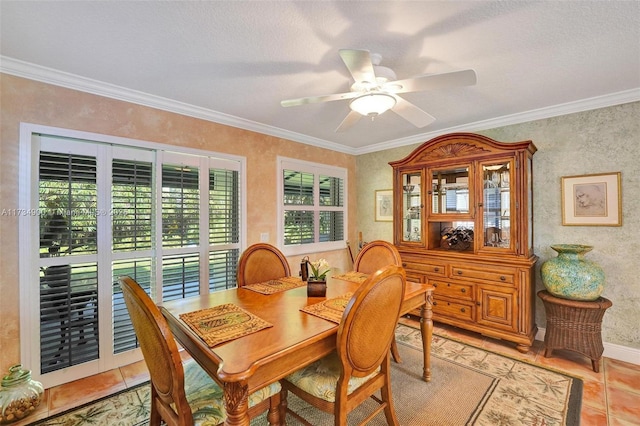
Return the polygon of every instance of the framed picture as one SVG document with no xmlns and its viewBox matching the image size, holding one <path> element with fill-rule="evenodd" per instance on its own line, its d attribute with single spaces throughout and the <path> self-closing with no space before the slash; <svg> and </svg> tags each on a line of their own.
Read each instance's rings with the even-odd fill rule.
<svg viewBox="0 0 640 426">
<path fill-rule="evenodd" d="M 393 192 L 390 188 L 389 190 L 375 190 L 375 221 L 393 221 Z"/>
<path fill-rule="evenodd" d="M 621 226 L 622 222 L 621 181 L 621 172 L 562 177 L 561 182 L 562 212 L 562 225 L 595 226 Z"/>
</svg>

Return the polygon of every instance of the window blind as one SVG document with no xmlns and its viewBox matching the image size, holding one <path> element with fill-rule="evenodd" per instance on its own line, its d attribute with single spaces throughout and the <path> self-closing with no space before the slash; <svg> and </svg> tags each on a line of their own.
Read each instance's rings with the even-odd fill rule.
<svg viewBox="0 0 640 426">
<path fill-rule="evenodd" d="M 130 259 L 114 262 L 112 266 L 113 276 L 112 299 L 113 333 L 113 353 L 120 353 L 138 347 L 138 341 L 128 312 L 125 303 L 118 279 L 122 276 L 130 276 L 151 296 L 152 259 L 148 258 L 140 258 L 142 259 L 130 260 Z"/>
<path fill-rule="evenodd" d="M 283 214 L 284 218 L 283 231 L 284 246 L 293 246 L 318 243 L 335 242 L 344 240 L 345 232 L 345 180 L 343 176 L 344 170 L 335 170 L 336 175 L 328 173 L 329 168 L 300 162 L 300 171 L 286 166 L 295 166 L 295 160 L 287 160 L 282 170 L 283 185 L 282 190 Z"/>
<path fill-rule="evenodd" d="M 163 247 L 182 247 L 199 245 L 199 223 L 200 203 L 199 180 L 199 170 L 186 167 L 165 164 L 162 168 L 162 205 Z"/>
<path fill-rule="evenodd" d="M 237 171 L 217 169 L 210 169 L 209 174 L 209 242 L 211 245 L 218 244 L 230 244 L 239 242 L 239 225 L 240 221 L 239 208 L 239 179 Z"/>
<path fill-rule="evenodd" d="M 209 257 L 209 290 L 212 291 L 222 290 L 235 287 L 237 286 L 236 277 L 237 266 L 240 254 L 240 249 L 228 249 L 226 250 L 215 250 L 210 252 Z"/>
<path fill-rule="evenodd" d="M 39 195 L 40 229 L 40 257 L 61 256 L 68 256 L 72 254 L 92 254 L 97 252 L 97 237 L 96 226 L 97 204 L 96 173 L 96 157 L 48 152 L 41 152 L 39 163 Z"/>
<path fill-rule="evenodd" d="M 114 160 L 112 168 L 112 245 L 115 252 L 152 249 L 152 212 L 153 204 L 152 171 L 152 163 L 122 160 Z"/>
<path fill-rule="evenodd" d="M 199 257 L 197 253 L 190 255 L 176 255 L 163 257 L 162 262 L 162 300 L 165 301 L 197 295 L 199 294 Z"/>
<path fill-rule="evenodd" d="M 46 373 L 99 358 L 98 311 L 98 297 L 97 264 L 93 263 L 80 264 L 57 265 L 43 268 L 40 278 L 40 350 L 41 372 Z"/>
<path fill-rule="evenodd" d="M 199 294 L 201 281 L 211 291 L 234 287 L 241 240 L 241 161 L 173 151 L 159 151 L 98 142 L 38 135 L 34 140 L 41 143 L 35 161 L 39 181 L 31 183 L 38 193 L 38 219 L 32 221 L 39 245 L 32 252 L 39 260 L 39 286 L 33 291 L 38 300 L 35 320 L 40 326 L 38 351 L 33 351 L 25 356 L 40 368 L 39 373 L 50 385 L 87 369 L 80 364 L 100 360 L 96 365 L 112 365 L 131 362 L 139 345 L 117 279 L 124 275 L 132 276 L 155 300 L 170 300 Z M 109 323 L 99 336 L 99 323 Z M 108 294 L 99 301 L 97 294 Z"/>
</svg>

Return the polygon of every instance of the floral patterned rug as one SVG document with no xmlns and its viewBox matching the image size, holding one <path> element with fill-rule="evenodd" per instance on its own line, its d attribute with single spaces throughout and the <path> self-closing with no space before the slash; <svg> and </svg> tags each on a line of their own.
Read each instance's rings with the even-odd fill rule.
<svg viewBox="0 0 640 426">
<path fill-rule="evenodd" d="M 396 335 L 403 361 L 400 365 L 392 362 L 392 391 L 399 423 L 403 426 L 421 426 L 428 425 L 443 426 L 476 425 L 488 426 L 579 425 L 582 394 L 582 380 L 468 345 L 434 334 L 432 349 L 432 382 L 422 382 L 422 345 L 419 330 L 399 324 Z M 38 425 L 56 426 L 87 425 L 147 425 L 149 413 L 149 385 L 145 384 L 53 417 L 34 423 Z M 289 393 L 288 406 L 318 426 L 333 425 L 332 417 L 311 407 Z M 354 424 L 365 416 L 375 404 L 367 400 L 349 415 L 349 424 Z M 368 425 L 387 425 L 383 414 L 379 414 Z M 251 425 L 267 425 L 264 415 L 252 420 Z M 300 425 L 295 419 L 287 416 L 287 425 L 292 426 Z"/>
</svg>

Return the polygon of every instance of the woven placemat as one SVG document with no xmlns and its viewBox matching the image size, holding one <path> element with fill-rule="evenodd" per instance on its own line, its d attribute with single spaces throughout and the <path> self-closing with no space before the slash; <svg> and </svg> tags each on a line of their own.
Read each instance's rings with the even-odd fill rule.
<svg viewBox="0 0 640 426">
<path fill-rule="evenodd" d="M 259 283 L 248 284 L 242 287 L 262 294 L 272 294 L 303 286 L 306 284 L 300 277 L 285 277 L 275 280 L 270 280 L 265 282 Z"/>
<path fill-rule="evenodd" d="M 335 298 L 330 299 L 311 305 L 301 308 L 301 311 L 336 323 L 340 323 L 342 318 L 343 313 L 349 301 L 354 294 L 350 292 Z"/>
<path fill-rule="evenodd" d="M 253 333 L 272 326 L 269 322 L 265 321 L 251 313 L 233 304 L 225 304 L 192 312 L 181 314 L 180 318 L 206 342 L 210 348 L 225 342 Z"/>
<path fill-rule="evenodd" d="M 363 283 L 369 276 L 369 275 L 361 272 L 353 271 L 338 275 L 332 277 L 338 279 L 339 279 L 347 281 L 359 283 Z"/>
</svg>

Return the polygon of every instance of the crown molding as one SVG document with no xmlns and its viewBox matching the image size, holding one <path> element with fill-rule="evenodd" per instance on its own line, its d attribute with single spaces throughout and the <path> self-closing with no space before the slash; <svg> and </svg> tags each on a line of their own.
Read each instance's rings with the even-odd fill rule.
<svg viewBox="0 0 640 426">
<path fill-rule="evenodd" d="M 640 101 L 640 87 L 625 91 L 529 111 L 466 124 L 376 144 L 361 148 L 352 148 L 332 142 L 237 117 L 150 94 L 44 67 L 0 55 L 0 72 L 71 89 L 159 109 L 263 134 L 353 155 L 359 155 L 420 143 L 443 134 L 460 131 L 477 131 L 517 124 L 631 102 Z"/>
<path fill-rule="evenodd" d="M 0 72 L 53 85 L 71 89 L 154 108 L 259 133 L 307 144 L 353 155 L 357 154 L 355 149 L 321 139 L 263 124 L 166 98 L 161 97 L 68 73 L 18 60 L 13 58 L 0 55 Z"/>
<path fill-rule="evenodd" d="M 544 119 L 591 110 L 634 102 L 640 101 L 640 87 L 629 90 L 557 105 L 524 112 L 466 124 L 412 136 L 407 138 L 398 139 L 368 146 L 357 151 L 358 155 L 420 143 L 444 134 L 456 132 L 471 132 L 485 130 Z"/>
</svg>

